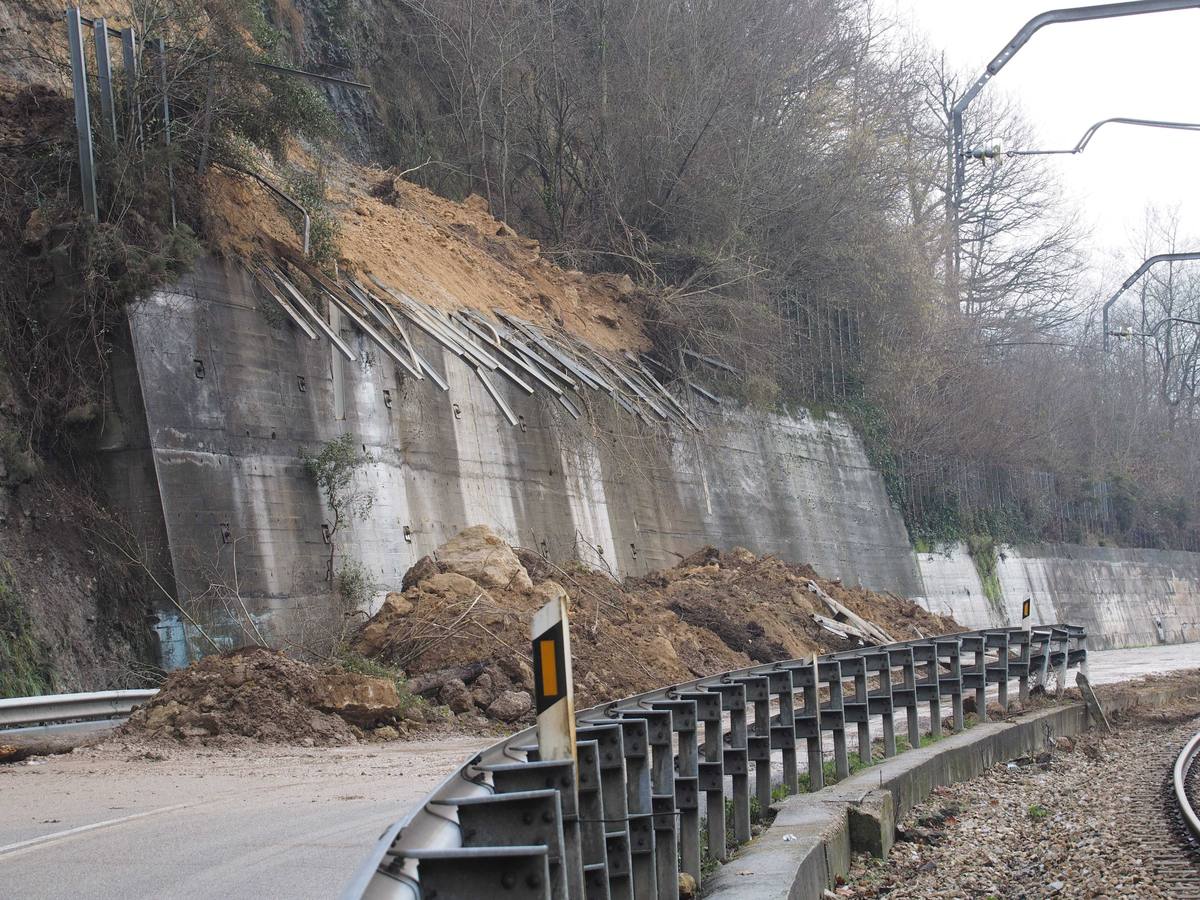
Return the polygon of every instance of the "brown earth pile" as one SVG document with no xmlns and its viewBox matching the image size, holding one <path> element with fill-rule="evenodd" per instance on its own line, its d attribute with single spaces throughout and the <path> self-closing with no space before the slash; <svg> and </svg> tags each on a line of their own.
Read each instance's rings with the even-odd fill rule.
<svg viewBox="0 0 1200 900">
<path fill-rule="evenodd" d="M 393 738 L 418 710 L 403 703 L 394 681 L 353 673 L 337 667 L 317 667 L 288 657 L 280 652 L 254 647 L 207 657 L 187 668 L 170 674 L 164 687 L 149 703 L 135 711 L 121 731 L 125 736 L 206 742 L 247 738 L 264 742 L 295 743 L 307 746 L 353 743 L 362 738 Z"/>
<path fill-rule="evenodd" d="M 837 637 L 813 620 L 813 613 L 832 618 L 833 614 L 810 584 L 898 639 L 962 630 L 954 620 L 934 615 L 907 600 L 822 579 L 808 566 L 791 564 L 738 549 L 727 553 L 707 547 L 670 569 L 618 583 L 606 575 L 576 567 L 561 568 L 528 551 L 511 548 L 482 525 L 468 529 L 410 569 L 399 592 L 389 593 L 383 606 L 355 638 L 354 651 L 407 670 L 410 690 L 445 705 L 461 717 L 481 716 L 510 723 L 530 719 L 532 678 L 528 630 L 533 611 L 564 592 L 569 602 L 577 706 L 581 708 L 657 687 L 748 665 L 851 648 L 860 642 Z"/>
</svg>

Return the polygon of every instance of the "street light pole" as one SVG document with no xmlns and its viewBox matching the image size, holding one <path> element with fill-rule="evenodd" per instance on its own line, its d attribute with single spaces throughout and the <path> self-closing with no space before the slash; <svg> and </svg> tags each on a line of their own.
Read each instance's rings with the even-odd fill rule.
<svg viewBox="0 0 1200 900">
<path fill-rule="evenodd" d="M 1183 253 L 1169 253 L 1152 256 L 1145 260 L 1134 273 L 1125 280 L 1120 287 L 1105 304 L 1102 311 L 1103 348 L 1107 353 L 1110 344 L 1109 321 L 1109 310 L 1116 303 L 1120 296 L 1142 277 L 1153 266 L 1162 262 L 1172 262 L 1192 260 L 1200 260 L 1200 252 L 1185 252 Z"/>
<path fill-rule="evenodd" d="M 1030 19 L 987 66 L 984 71 L 952 107 L 950 115 L 952 132 L 953 180 L 951 188 L 953 265 L 954 275 L 958 275 L 961 265 L 961 253 L 959 234 L 965 168 L 963 118 L 965 111 L 983 88 L 1031 38 L 1042 27 L 1049 25 L 1172 11 L 1200 7 L 1200 0 L 1131 0 L 1123 2 L 1046 11 Z"/>
</svg>

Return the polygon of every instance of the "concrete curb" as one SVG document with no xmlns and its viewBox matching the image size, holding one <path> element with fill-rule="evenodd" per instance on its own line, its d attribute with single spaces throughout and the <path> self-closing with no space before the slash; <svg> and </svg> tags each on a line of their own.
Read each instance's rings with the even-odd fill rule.
<svg viewBox="0 0 1200 900">
<path fill-rule="evenodd" d="M 906 751 L 818 792 L 791 796 L 776 805 L 777 817 L 765 831 L 713 875 L 704 892 L 706 900 L 808 900 L 819 897 L 849 870 L 851 850 L 888 850 L 894 838 L 895 824 L 937 787 L 974 778 L 993 765 L 1042 750 L 1048 737 L 1072 736 L 1089 729 L 1086 705 L 1077 702 L 1033 711 L 1011 721 L 983 723 L 923 748 Z M 1104 692 L 1101 701 L 1109 714 L 1137 708 L 1155 709 L 1196 690 L 1194 683 L 1183 685 L 1170 684 L 1141 691 L 1131 688 Z"/>
</svg>

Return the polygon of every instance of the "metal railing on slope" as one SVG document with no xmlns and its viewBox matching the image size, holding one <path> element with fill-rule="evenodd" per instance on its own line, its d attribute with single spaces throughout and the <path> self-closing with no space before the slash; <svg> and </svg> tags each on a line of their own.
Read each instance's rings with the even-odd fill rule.
<svg viewBox="0 0 1200 900">
<path fill-rule="evenodd" d="M 676 898 L 681 870 L 701 882 L 701 840 L 713 858 L 727 859 L 727 779 L 733 832 L 738 844 L 751 838 L 751 768 L 755 799 L 762 810 L 771 802 L 773 762 L 781 763 L 785 790 L 795 794 L 802 784 L 796 750 L 805 742 L 808 790 L 819 790 L 825 782 L 824 738 L 832 737 L 834 780 L 850 775 L 846 728 L 856 729 L 861 762 L 869 765 L 875 725 L 878 721 L 885 757 L 899 752 L 895 717 L 901 713 L 909 747 L 921 746 L 920 707 L 927 704 L 932 736 L 942 735 L 943 699 L 948 699 L 954 730 L 965 728 L 964 697 L 973 693 L 977 711 L 985 711 L 988 686 L 998 686 L 998 703 L 1007 708 L 1009 681 L 1017 678 L 1022 701 L 1028 697 L 1030 682 L 1045 685 L 1053 669 L 1060 694 L 1069 668 L 1087 664 L 1086 632 L 1079 626 L 1042 626 L 967 632 L 745 668 L 649 692 L 582 711 L 577 716 L 578 791 L 572 761 L 538 760 L 535 729 L 529 728 L 486 749 L 448 776 L 421 805 L 385 832 L 343 896 L 347 898 L 415 898 L 449 900 L 490 896 L 567 900 Z M 707 815 L 701 827 L 701 793 Z"/>
<path fill-rule="evenodd" d="M 47 695 L 28 697 L 0 699 L 0 729 L 68 721 L 101 719 L 129 715 L 135 707 L 147 701 L 158 692 L 154 689 L 138 689 Z"/>
</svg>

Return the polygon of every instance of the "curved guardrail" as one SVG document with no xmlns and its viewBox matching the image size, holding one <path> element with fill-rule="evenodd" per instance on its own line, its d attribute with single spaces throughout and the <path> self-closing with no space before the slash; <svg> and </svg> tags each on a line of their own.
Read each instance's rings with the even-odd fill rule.
<svg viewBox="0 0 1200 900">
<path fill-rule="evenodd" d="M 490 896 L 563 900 L 677 898 L 680 871 L 701 882 L 702 840 L 712 858 L 727 859 L 727 828 L 739 844 L 750 839 L 752 795 L 762 809 L 771 803 L 772 767 L 782 767 L 782 782 L 788 793 L 822 788 L 825 780 L 825 739 L 832 738 L 832 777 L 837 781 L 850 775 L 846 729 L 856 730 L 862 763 L 868 764 L 874 736 L 881 736 L 884 756 L 896 755 L 898 714 L 909 746 L 920 746 L 920 707 L 927 704 L 931 733 L 942 734 L 943 698 L 948 700 L 955 731 L 965 727 L 964 696 L 973 693 L 977 709 L 984 710 L 989 686 L 997 687 L 999 704 L 1007 708 L 1010 681 L 1016 678 L 1024 700 L 1032 682 L 1045 685 L 1052 669 L 1061 695 L 1069 668 L 1086 664 L 1086 632 L 1079 626 L 1058 625 L 967 632 L 749 667 L 652 691 L 577 713 L 577 767 L 569 760 L 538 760 L 535 729 L 529 728 L 492 745 L 451 773 L 419 806 L 385 831 L 345 892 L 344 898 L 398 898 L 452 900 Z M 806 747 L 807 773 L 801 777 L 797 754 L 801 742 Z"/>
<path fill-rule="evenodd" d="M 1176 760 L 1173 775 L 1173 782 L 1175 797 L 1184 823 L 1195 840 L 1200 841 L 1200 817 L 1193 806 L 1187 792 L 1187 782 L 1193 766 L 1197 764 L 1197 757 L 1200 757 L 1200 732 L 1186 744 Z"/>
<path fill-rule="evenodd" d="M 108 718 L 129 715 L 135 707 L 145 702 L 158 693 L 156 689 L 115 690 L 85 693 L 74 693 L 0 699 L 0 729 L 70 721 Z"/>
</svg>

